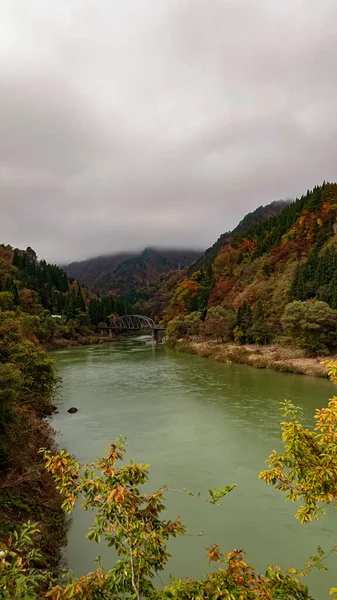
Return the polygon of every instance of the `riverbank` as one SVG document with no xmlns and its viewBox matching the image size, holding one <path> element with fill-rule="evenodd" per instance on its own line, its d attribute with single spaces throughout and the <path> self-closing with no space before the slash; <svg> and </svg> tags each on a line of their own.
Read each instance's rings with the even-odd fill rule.
<svg viewBox="0 0 337 600">
<path fill-rule="evenodd" d="M 0 541 L 6 542 L 9 536 L 13 536 L 13 531 L 28 521 L 36 523 L 39 531 L 34 537 L 35 546 L 40 552 L 41 558 L 35 566 L 39 569 L 51 571 L 56 576 L 58 572 L 62 548 L 66 543 L 66 537 L 67 528 L 65 516 L 61 507 L 62 499 L 50 474 L 45 470 L 43 458 L 39 452 L 40 447 L 44 447 L 56 452 L 57 448 L 54 439 L 55 432 L 42 417 L 27 407 L 17 409 L 16 420 L 12 425 L 11 432 L 12 437 L 8 459 L 8 468 L 0 472 Z"/>
<path fill-rule="evenodd" d="M 117 337 L 104 336 L 93 334 L 92 335 L 80 336 L 76 338 L 72 338 L 58 337 L 54 338 L 50 343 L 44 344 L 44 349 L 47 351 L 51 351 L 64 348 L 76 347 L 86 345 L 91 345 L 121 341 L 123 339 L 121 336 Z"/>
<path fill-rule="evenodd" d="M 324 363 L 328 357 L 306 357 L 304 351 L 300 349 L 283 347 L 274 345 L 270 346 L 265 346 L 249 345 L 239 346 L 232 344 L 221 344 L 210 341 L 191 340 L 181 339 L 176 342 L 175 349 L 179 351 L 193 353 L 206 358 L 213 358 L 219 362 L 243 364 L 261 369 L 269 369 L 285 373 L 290 373 L 308 375 L 316 377 L 327 377 L 327 371 Z"/>
<path fill-rule="evenodd" d="M 47 418 L 53 413 L 55 397 L 59 382 L 54 359 L 48 356 L 39 340 L 43 340 L 46 333 L 41 322 L 36 322 L 24 312 L 14 311 L 0 311 L 0 342 L 1 347 L 0 368 L 0 542 L 6 544 L 9 538 L 15 539 L 16 531 L 20 531 L 20 526 L 28 521 L 37 524 L 34 540 L 35 547 L 40 553 L 33 566 L 39 570 L 51 571 L 57 576 L 62 548 L 66 541 L 66 518 L 61 508 L 62 500 L 51 476 L 45 470 L 43 456 L 38 452 L 42 446 L 54 452 L 58 451 L 55 441 L 55 433 L 48 423 Z M 28 552 L 28 546 L 23 552 Z"/>
</svg>

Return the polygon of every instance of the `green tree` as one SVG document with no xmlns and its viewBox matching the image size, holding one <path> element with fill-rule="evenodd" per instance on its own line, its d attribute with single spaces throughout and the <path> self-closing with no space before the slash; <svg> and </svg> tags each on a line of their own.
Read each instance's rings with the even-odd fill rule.
<svg viewBox="0 0 337 600">
<path fill-rule="evenodd" d="M 281 319 L 281 323 L 285 334 L 291 343 L 308 351 L 314 354 L 321 352 L 326 353 L 336 348 L 337 344 L 336 328 L 337 312 L 326 303 L 317 300 L 303 302 L 295 301 L 286 306 L 284 314 Z"/>
<path fill-rule="evenodd" d="M 258 344 L 267 344 L 270 340 L 270 329 L 266 321 L 265 316 L 263 305 L 261 299 L 259 299 L 253 314 L 252 335 L 253 333 L 254 342 Z"/>
<path fill-rule="evenodd" d="M 20 303 L 19 298 L 17 287 L 13 280 L 9 277 L 8 277 L 5 282 L 4 291 L 7 291 L 11 293 L 13 298 L 13 304 L 18 307 Z"/>
<path fill-rule="evenodd" d="M 14 308 L 13 295 L 11 292 L 6 291 L 2 291 L 1 293 L 0 291 L 0 311 L 6 311 L 10 310 Z"/>
<path fill-rule="evenodd" d="M 253 341 L 253 315 L 251 307 L 249 303 L 245 300 L 244 300 L 238 310 L 236 316 L 236 326 L 234 330 L 234 334 L 235 340 L 241 344 L 252 343 Z"/>
<path fill-rule="evenodd" d="M 201 319 L 201 313 L 197 311 L 184 315 L 180 315 L 174 318 L 168 323 L 166 331 L 169 339 L 173 340 L 181 337 L 198 335 L 200 333 Z"/>
<path fill-rule="evenodd" d="M 103 320 L 102 317 L 102 312 L 101 301 L 97 298 L 94 297 L 90 300 L 88 309 L 90 321 L 92 325 L 96 326 Z"/>
<path fill-rule="evenodd" d="M 79 284 L 77 292 L 76 305 L 77 309 L 81 312 L 85 313 L 86 311 L 86 307 L 85 302 L 83 296 L 82 290 L 80 285 Z"/>
<path fill-rule="evenodd" d="M 0 446 L 2 450 L 2 461 L 7 460 L 10 449 L 15 450 L 13 447 L 12 438 L 16 439 L 18 429 L 12 427 L 8 415 L 12 415 L 18 423 L 25 432 L 23 407 L 34 410 L 35 414 L 43 416 L 50 412 L 52 394 L 57 383 L 54 362 L 37 343 L 30 340 L 28 336 L 34 338 L 39 322 L 38 317 L 11 311 L 2 311 L 0 315 Z M 0 294 L 9 294 L 4 292 Z"/>
</svg>

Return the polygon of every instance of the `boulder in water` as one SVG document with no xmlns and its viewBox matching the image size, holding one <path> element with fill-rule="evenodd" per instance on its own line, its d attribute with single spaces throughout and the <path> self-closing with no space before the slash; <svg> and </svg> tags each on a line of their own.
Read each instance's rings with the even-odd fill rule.
<svg viewBox="0 0 337 600">
<path fill-rule="evenodd" d="M 79 411 L 78 410 L 78 409 L 74 407 L 72 407 L 66 412 L 73 414 Z"/>
</svg>

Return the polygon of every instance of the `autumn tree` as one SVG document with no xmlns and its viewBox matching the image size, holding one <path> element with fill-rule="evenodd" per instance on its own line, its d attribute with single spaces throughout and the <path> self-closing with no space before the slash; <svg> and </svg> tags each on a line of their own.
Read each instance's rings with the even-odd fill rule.
<svg viewBox="0 0 337 600">
<path fill-rule="evenodd" d="M 233 332 L 235 325 L 236 314 L 234 310 L 228 309 L 221 307 L 211 307 L 208 311 L 204 323 L 203 332 L 207 335 L 214 336 L 218 341 L 225 342 L 230 342 L 233 338 Z"/>
<path fill-rule="evenodd" d="M 218 567 L 199 580 L 171 578 L 169 584 L 159 589 L 154 584 L 154 578 L 167 564 L 169 557 L 167 543 L 171 538 L 186 534 L 186 529 L 179 517 L 173 520 L 165 518 L 165 494 L 169 488 L 164 486 L 151 493 L 148 489 L 148 465 L 133 463 L 126 464 L 124 460 L 125 445 L 123 440 L 118 440 L 108 448 L 106 456 L 88 465 L 81 465 L 66 450 L 55 456 L 48 451 L 44 451 L 47 469 L 52 475 L 64 499 L 63 507 L 69 514 L 80 499 L 84 509 L 93 511 L 95 515 L 94 522 L 87 535 L 88 539 L 97 542 L 103 539 L 118 552 L 119 558 L 115 565 L 107 571 L 101 567 L 81 578 L 72 578 L 65 584 L 50 581 L 47 596 L 53 600 L 118 600 L 123 597 L 138 600 L 190 600 L 194 598 L 236 600 L 260 598 L 266 600 L 287 599 L 310 600 L 308 589 L 290 571 L 282 572 L 279 567 L 268 567 L 264 575 L 257 574 L 244 558 L 243 550 L 235 550 L 224 554 L 215 543 L 208 548 L 208 559 Z M 31 570 L 30 532 L 35 526 L 29 523 L 24 532 L 25 544 L 21 544 L 22 532 L 2 546 L 0 562 L 0 584 L 18 598 L 18 586 L 33 599 L 37 598 L 36 590 L 42 573 Z M 217 489 L 209 489 L 209 497 L 204 499 L 215 506 L 236 486 L 228 485 Z M 142 489 L 147 484 L 146 493 Z"/>
<path fill-rule="evenodd" d="M 12 436 L 17 434 L 17 426 L 13 427 L 12 421 L 15 417 L 17 425 L 24 422 L 24 406 L 33 409 L 37 414 L 44 415 L 49 412 L 52 394 L 56 380 L 53 360 L 39 347 L 35 334 L 38 323 L 35 317 L 21 313 L 0 309 L 0 456 L 0 462 L 6 464 L 12 444 Z M 28 338 L 36 339 L 36 343 Z"/>
<path fill-rule="evenodd" d="M 287 499 L 293 501 L 302 501 L 295 515 L 304 524 L 325 514 L 326 507 L 330 505 L 337 507 L 337 397 L 333 396 L 326 407 L 316 410 L 314 429 L 308 429 L 303 424 L 303 412 L 301 408 L 294 405 L 289 401 L 284 401 L 282 413 L 285 420 L 281 423 L 282 429 L 283 452 L 278 452 L 274 450 L 267 460 L 269 468 L 260 473 L 259 477 L 285 494 Z M 320 548 L 318 554 L 313 561 L 308 561 L 304 574 L 310 571 L 315 565 L 322 569 L 322 562 L 325 558 L 324 552 Z M 329 377 L 337 385 L 337 362 L 332 360 L 327 366 Z M 329 591 L 335 598 L 337 595 L 337 586 Z M 331 552 L 337 552 L 336 546 Z"/>
</svg>

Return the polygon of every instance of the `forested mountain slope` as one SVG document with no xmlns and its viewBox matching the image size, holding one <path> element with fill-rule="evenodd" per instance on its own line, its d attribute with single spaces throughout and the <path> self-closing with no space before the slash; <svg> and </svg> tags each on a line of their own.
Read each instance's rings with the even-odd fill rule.
<svg viewBox="0 0 337 600">
<path fill-rule="evenodd" d="M 29 246 L 25 251 L 9 246 L 0 245 L 0 291 L 11 292 L 14 306 L 19 307 L 22 311 L 35 315 L 41 315 L 45 309 L 51 314 L 62 314 L 67 320 L 78 318 L 85 322 L 84 317 L 91 294 L 88 289 L 79 285 L 77 281 L 70 280 L 65 271 L 56 265 L 49 264 L 42 260 L 38 260 L 35 252 Z"/>
<path fill-rule="evenodd" d="M 239 235 L 245 232 L 250 227 L 259 223 L 267 220 L 271 217 L 280 214 L 284 208 L 292 202 L 291 200 L 278 200 L 280 201 L 275 201 L 265 206 L 261 206 L 246 215 L 239 223 L 232 232 L 226 232 L 220 235 L 217 241 L 209 248 L 205 252 L 198 260 L 189 267 L 188 273 L 191 274 L 201 268 L 206 268 L 212 264 L 218 253 L 230 237 L 235 235 Z"/>
<path fill-rule="evenodd" d="M 256 341 L 253 335 L 239 335 L 242 330 L 242 310 L 246 323 L 243 327 L 251 330 L 254 312 L 259 306 L 260 322 L 264 321 L 269 331 L 268 338 L 272 339 L 283 330 L 280 324 L 288 304 L 297 301 L 315 300 L 326 304 L 327 309 L 316 304 L 317 310 L 337 310 L 337 184 L 325 183 L 285 207 L 280 214 L 223 237 L 223 244 L 218 240 L 217 252 L 210 263 L 205 259 L 206 266 L 194 271 L 175 287 L 169 304 L 164 311 L 164 324 L 175 316 L 199 312 L 201 321 L 217 307 L 230 312 L 233 323 L 237 330 L 236 341 Z M 306 306 L 305 310 L 313 310 L 314 305 Z M 329 330 L 331 341 L 335 333 Z M 308 328 L 315 329 L 314 323 Z M 332 319 L 335 315 L 328 313 Z"/>
<path fill-rule="evenodd" d="M 121 263 L 137 255 L 136 254 L 130 253 L 118 253 L 120 254 L 105 255 L 96 257 L 81 261 L 71 263 L 63 267 L 69 276 L 76 279 L 91 289 L 101 290 L 105 277 L 110 277 Z"/>
<path fill-rule="evenodd" d="M 137 298 L 140 289 L 156 283 L 162 275 L 172 270 L 183 268 L 190 264 L 200 256 L 201 252 L 191 250 L 146 248 L 140 254 L 119 254 L 94 258 L 74 263 L 64 267 L 69 276 L 74 277 L 84 284 L 89 286 L 92 290 L 101 294 L 112 292 L 132 302 Z"/>
</svg>

